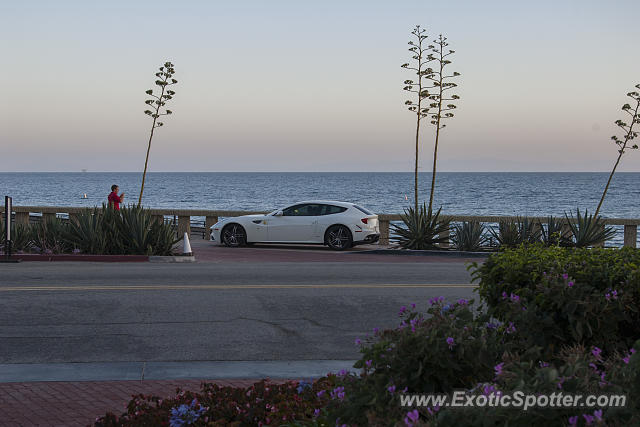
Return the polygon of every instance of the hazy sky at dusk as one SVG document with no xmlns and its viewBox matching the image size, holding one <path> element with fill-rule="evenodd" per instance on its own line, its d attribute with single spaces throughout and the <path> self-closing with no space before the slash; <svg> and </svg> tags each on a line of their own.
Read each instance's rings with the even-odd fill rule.
<svg viewBox="0 0 640 427">
<path fill-rule="evenodd" d="M 179 83 L 170 108 L 175 112 L 156 133 L 150 159 L 150 171 L 412 171 L 414 118 L 404 107 L 403 80 L 412 77 L 399 66 L 408 60 L 407 43 L 412 28 L 420 23 L 432 37 L 444 33 L 456 51 L 450 70 L 462 72 L 457 93 L 461 96 L 457 114 L 442 134 L 439 171 L 609 171 L 617 151 L 609 139 L 616 131 L 613 121 L 624 117 L 620 109 L 629 91 L 640 82 L 640 57 L 638 53 L 640 4 L 637 0 L 591 1 L 276 1 L 98 1 L 4 1 L 0 7 L 0 61 L 2 86 L 0 101 L 0 171 L 139 171 L 143 167 L 150 120 L 143 114 L 146 89 L 153 87 L 155 69 L 168 59 L 174 62 Z M 434 127 L 424 127 L 421 171 L 430 171 Z M 630 152 L 623 160 L 620 171 L 640 171 L 640 152 Z"/>
</svg>

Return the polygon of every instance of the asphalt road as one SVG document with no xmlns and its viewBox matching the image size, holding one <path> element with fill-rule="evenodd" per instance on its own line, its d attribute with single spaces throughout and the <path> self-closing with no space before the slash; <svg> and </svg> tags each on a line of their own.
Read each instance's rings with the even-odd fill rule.
<svg viewBox="0 0 640 427">
<path fill-rule="evenodd" d="M 132 362 L 350 360 L 358 358 L 358 349 L 354 344 L 355 338 L 363 338 L 375 328 L 394 327 L 399 323 L 397 313 L 400 306 L 414 303 L 425 309 L 430 297 L 443 295 L 448 299 L 471 298 L 475 295 L 464 263 L 430 261 L 406 263 L 384 262 L 383 256 L 379 262 L 244 262 L 173 264 L 133 263 L 129 264 L 41 262 L 26 262 L 18 264 L 0 264 L 0 364 L 84 362 Z"/>
</svg>

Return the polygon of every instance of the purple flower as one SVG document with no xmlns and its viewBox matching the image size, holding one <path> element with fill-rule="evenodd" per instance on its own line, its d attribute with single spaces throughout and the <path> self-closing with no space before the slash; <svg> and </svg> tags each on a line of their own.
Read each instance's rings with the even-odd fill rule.
<svg viewBox="0 0 640 427">
<path fill-rule="evenodd" d="M 637 351 L 633 348 L 631 348 L 630 351 L 631 354 L 635 354 L 636 352 Z"/>
<path fill-rule="evenodd" d="M 468 300 L 464 299 L 460 299 L 456 302 L 460 305 L 464 305 L 462 306 L 468 305 Z"/>
<path fill-rule="evenodd" d="M 406 306 L 403 306 L 400 308 L 399 315 L 402 315 L 405 311 L 406 313 L 407 309 Z"/>
<path fill-rule="evenodd" d="M 341 387 L 336 387 L 332 392 L 331 390 L 330 395 L 332 399 L 338 398 L 339 400 L 343 400 L 345 396 L 345 394 L 344 387 L 339 386 Z"/>
<path fill-rule="evenodd" d="M 578 416 L 571 416 L 573 417 L 569 417 L 569 426 L 577 426 L 578 420 Z"/>
<path fill-rule="evenodd" d="M 560 389 L 564 388 L 562 387 L 564 382 L 565 382 L 565 379 L 566 378 L 562 377 L 561 377 L 559 382 L 558 380 L 557 387 Z"/>
<path fill-rule="evenodd" d="M 321 391 L 317 392 L 317 397 L 321 397 L 325 394 L 326 390 L 319 390 Z"/>
<path fill-rule="evenodd" d="M 603 412 L 601 409 L 599 410 L 594 411 L 594 415 L 597 420 L 600 421 L 602 420 L 602 416 Z"/>
<path fill-rule="evenodd" d="M 373 333 L 376 334 L 378 334 L 379 330 L 377 327 L 373 329 Z"/>
<path fill-rule="evenodd" d="M 491 394 L 496 392 L 497 390 L 494 386 L 489 384 L 485 384 L 483 387 L 482 394 L 486 396 L 490 396 Z"/>
<path fill-rule="evenodd" d="M 412 310 L 413 309 L 417 308 L 416 307 L 416 304 L 415 303 L 411 303 Z"/>
<path fill-rule="evenodd" d="M 448 345 L 450 350 L 452 350 L 454 345 L 455 345 L 453 337 L 448 337 L 446 340 L 446 341 Z"/>
<path fill-rule="evenodd" d="M 494 323 L 488 322 L 487 321 L 486 326 L 489 329 L 496 329 L 498 325 Z"/>
<path fill-rule="evenodd" d="M 511 293 L 510 298 L 511 302 L 518 303 L 520 299 L 520 297 L 518 295 Z"/>
<path fill-rule="evenodd" d="M 497 378 L 499 376 L 503 373 L 503 368 L 504 362 L 503 362 L 501 363 L 500 363 L 495 366 L 494 365 L 494 370 Z"/>
<path fill-rule="evenodd" d="M 431 305 L 435 305 L 444 301 L 444 297 L 443 296 L 439 296 L 439 297 L 430 298 L 429 301 L 429 302 Z"/>
<path fill-rule="evenodd" d="M 573 281 L 569 281 L 567 284 L 568 287 L 572 287 L 574 286 L 574 282 Z"/>
<path fill-rule="evenodd" d="M 630 356 L 627 356 L 622 359 L 625 364 L 629 364 L 630 358 Z"/>
<path fill-rule="evenodd" d="M 567 280 L 569 276 L 568 275 L 567 273 L 563 273 L 562 276 L 563 280 Z"/>
<path fill-rule="evenodd" d="M 539 361 L 539 366 L 543 368 L 550 366 L 549 365 L 549 363 L 543 361 Z"/>
<path fill-rule="evenodd" d="M 601 359 L 601 355 L 600 357 L 602 350 L 599 348 L 594 346 L 592 350 L 592 353 L 596 359 L 600 360 Z"/>
<path fill-rule="evenodd" d="M 371 368 L 372 364 L 372 360 L 367 360 L 365 363 L 367 367 L 367 368 Z"/>
<path fill-rule="evenodd" d="M 595 418 L 595 417 L 592 416 L 587 414 L 583 414 L 583 418 L 585 419 L 586 423 L 586 425 L 591 425 L 593 422 Z"/>
<path fill-rule="evenodd" d="M 395 393 L 396 389 L 396 387 L 397 386 L 393 385 L 387 388 L 387 389 L 391 394 Z"/>
<path fill-rule="evenodd" d="M 361 340 L 358 338 L 356 338 L 355 341 L 355 345 L 361 345 Z"/>
<path fill-rule="evenodd" d="M 338 373 L 337 375 L 343 377 L 347 375 L 347 371 L 345 369 L 341 369 Z"/>
<path fill-rule="evenodd" d="M 411 426 L 419 420 L 419 414 L 418 410 L 415 410 L 408 412 L 404 420 L 405 424 L 406 425 L 410 427 Z"/>
<path fill-rule="evenodd" d="M 321 409 L 315 409 L 314 412 L 314 417 L 318 417 L 319 416 L 321 411 L 319 410 Z"/>
<path fill-rule="evenodd" d="M 505 331 L 508 334 L 515 333 L 516 331 L 516 329 L 513 323 L 514 322 L 509 322 L 509 324 Z"/>
</svg>

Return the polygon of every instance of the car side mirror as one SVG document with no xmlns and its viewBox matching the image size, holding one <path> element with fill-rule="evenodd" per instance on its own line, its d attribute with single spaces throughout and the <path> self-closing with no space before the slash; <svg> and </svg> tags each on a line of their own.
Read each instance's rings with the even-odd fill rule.
<svg viewBox="0 0 640 427">
<path fill-rule="evenodd" d="M 283 216 L 283 211 L 278 211 L 273 215 L 278 216 Z"/>
</svg>

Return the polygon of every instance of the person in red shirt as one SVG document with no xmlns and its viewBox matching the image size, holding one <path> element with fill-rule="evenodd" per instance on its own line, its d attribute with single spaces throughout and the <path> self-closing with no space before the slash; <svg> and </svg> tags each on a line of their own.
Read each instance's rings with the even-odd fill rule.
<svg viewBox="0 0 640 427">
<path fill-rule="evenodd" d="M 116 210 L 120 210 L 120 206 L 119 206 L 122 202 L 124 198 L 124 192 L 119 195 L 117 193 L 119 189 L 120 188 L 116 185 L 112 185 L 111 188 L 112 192 L 110 193 L 108 197 L 108 201 L 109 207 L 111 207 L 115 209 Z"/>
</svg>

